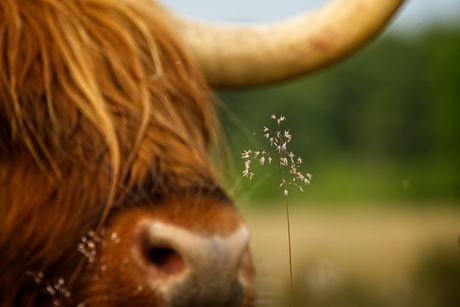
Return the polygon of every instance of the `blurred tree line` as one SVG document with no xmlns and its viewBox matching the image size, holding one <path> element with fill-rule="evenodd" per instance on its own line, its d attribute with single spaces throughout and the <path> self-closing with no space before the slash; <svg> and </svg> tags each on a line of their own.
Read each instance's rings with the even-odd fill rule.
<svg viewBox="0 0 460 307">
<path fill-rule="evenodd" d="M 277 190 L 279 179 L 276 172 L 259 167 L 252 182 L 240 176 L 244 166 L 239 154 L 245 149 L 270 149 L 262 135 L 263 126 L 272 125 L 270 114 L 285 115 L 288 120 L 283 124 L 282 129 L 289 129 L 293 137 L 288 149 L 304 159 L 303 171 L 312 173 L 314 177 L 311 186 L 305 189 L 305 194 L 294 193 L 308 200 L 323 201 L 339 201 L 380 200 L 385 202 L 398 200 L 431 203 L 441 201 L 458 205 L 460 198 L 460 25 L 452 28 L 434 26 L 415 34 L 387 34 L 344 62 L 304 78 L 273 86 L 239 91 L 219 91 L 215 94 L 223 103 L 221 118 L 235 162 L 235 175 L 232 179 L 239 185 L 238 198 L 254 200 L 269 200 L 277 196 L 282 197 L 282 191 Z"/>
</svg>

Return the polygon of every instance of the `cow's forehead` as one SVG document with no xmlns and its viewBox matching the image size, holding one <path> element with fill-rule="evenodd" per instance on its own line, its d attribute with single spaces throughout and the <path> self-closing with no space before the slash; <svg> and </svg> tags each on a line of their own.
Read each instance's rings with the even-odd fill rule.
<svg viewBox="0 0 460 307">
<path fill-rule="evenodd" d="M 8 278 L 18 281 L 17 286 L 10 285 L 14 301 L 14 292 L 30 285 L 30 280 L 25 280 L 25 270 L 35 270 L 69 277 L 81 258 L 76 248 L 81 236 L 100 225 L 100 220 L 111 217 L 110 208 L 116 204 L 125 210 L 130 208 L 123 203 L 134 200 L 133 196 L 147 194 L 164 194 L 171 189 L 181 189 L 193 186 L 213 185 L 214 180 L 208 150 L 216 122 L 212 97 L 206 81 L 160 16 L 161 12 L 153 2 L 107 1 L 28 1 L 0 3 L 0 46 L 1 54 L 0 109 L 1 127 L 7 126 L 0 134 L 0 199 L 2 232 L 0 246 L 2 253 L 1 272 L 5 265 L 15 264 Z M 32 292 L 37 294 L 41 287 L 35 286 Z"/>
</svg>

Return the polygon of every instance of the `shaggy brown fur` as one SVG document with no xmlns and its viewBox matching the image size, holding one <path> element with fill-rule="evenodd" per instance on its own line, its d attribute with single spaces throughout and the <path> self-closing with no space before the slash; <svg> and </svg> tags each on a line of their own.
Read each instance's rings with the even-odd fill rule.
<svg viewBox="0 0 460 307">
<path fill-rule="evenodd" d="M 209 89 L 201 74 L 193 65 L 162 19 L 162 9 L 150 0 L 0 0 L 0 281 L 1 306 L 30 306 L 46 305 L 52 302 L 48 294 L 42 294 L 34 278 L 25 274 L 26 270 L 43 273 L 46 278 L 63 277 L 67 286 L 76 286 L 73 300 L 58 301 L 75 305 L 79 303 L 78 296 L 86 291 L 81 275 L 95 279 L 95 275 L 79 273 L 87 267 L 81 264 L 82 255 L 75 249 L 80 239 L 91 229 L 101 230 L 111 219 L 113 212 L 166 197 L 170 191 L 214 190 L 215 182 L 207 151 L 216 131 L 214 109 Z M 104 306 L 109 303 L 99 298 L 86 306 Z"/>
</svg>

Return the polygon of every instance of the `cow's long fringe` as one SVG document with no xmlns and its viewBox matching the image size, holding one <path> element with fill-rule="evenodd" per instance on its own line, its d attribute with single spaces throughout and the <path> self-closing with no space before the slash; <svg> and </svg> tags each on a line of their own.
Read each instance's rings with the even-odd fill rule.
<svg viewBox="0 0 460 307">
<path fill-rule="evenodd" d="M 207 153 L 212 140 L 216 138 L 216 122 L 211 94 L 201 74 L 178 43 L 162 18 L 163 9 L 150 0 L 0 0 L 0 223 L 3 227 L 0 236 L 0 297 L 17 300 L 31 283 L 22 269 L 35 269 L 52 274 L 56 272 L 69 275 L 72 269 L 64 262 L 77 263 L 76 256 L 65 259 L 75 249 L 82 232 L 104 224 L 112 207 L 124 203 L 127 197 L 141 194 L 146 197 L 165 193 L 172 187 L 200 186 L 213 185 L 215 180 Z M 19 304 L 26 307 L 36 298 L 25 295 L 21 301 L 5 301 L 5 306 Z"/>
</svg>

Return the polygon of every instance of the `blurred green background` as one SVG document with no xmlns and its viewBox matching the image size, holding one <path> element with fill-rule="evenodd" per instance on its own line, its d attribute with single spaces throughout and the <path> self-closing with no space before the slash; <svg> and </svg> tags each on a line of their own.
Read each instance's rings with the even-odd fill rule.
<svg viewBox="0 0 460 307">
<path fill-rule="evenodd" d="M 314 178 L 311 185 L 305 189 L 306 196 L 299 192 L 291 193 L 290 197 L 295 199 L 301 197 L 317 203 L 359 202 L 370 200 L 388 202 L 406 199 L 408 204 L 424 205 L 439 201 L 456 206 L 460 206 L 460 23 L 452 26 L 433 25 L 415 33 L 392 32 L 383 36 L 344 62 L 306 77 L 278 85 L 240 91 L 219 91 L 215 94 L 222 101 L 221 118 L 234 159 L 235 173 L 230 181 L 237 187 L 236 198 L 253 203 L 282 198 L 282 191 L 277 190 L 279 175 L 265 167 L 257 168 L 252 182 L 240 176 L 245 164 L 239 155 L 245 149 L 261 150 L 270 148 L 262 136 L 262 127 L 271 125 L 270 114 L 283 115 L 288 119 L 281 128 L 291 130 L 293 138 L 288 149 L 305 160 L 301 171 L 313 173 Z"/>
<path fill-rule="evenodd" d="M 244 166 L 240 153 L 244 150 L 269 150 L 270 146 L 263 137 L 263 125 L 275 129 L 270 114 L 288 117 L 280 129 L 289 129 L 293 138 L 287 149 L 303 159 L 301 171 L 313 174 L 312 183 L 301 192 L 291 187 L 290 194 L 294 305 L 308 307 L 356 306 L 369 307 L 460 307 L 460 105 L 460 22 L 453 26 L 434 25 L 417 31 L 387 33 L 347 60 L 315 74 L 278 85 L 240 91 L 219 91 L 215 94 L 221 102 L 220 115 L 229 145 L 235 171 L 227 173 L 232 196 L 237 200 L 251 230 L 253 255 L 257 271 L 260 306 L 290 306 L 287 231 L 283 193 L 278 171 L 266 166 L 255 168 L 253 181 L 242 177 Z"/>
</svg>

